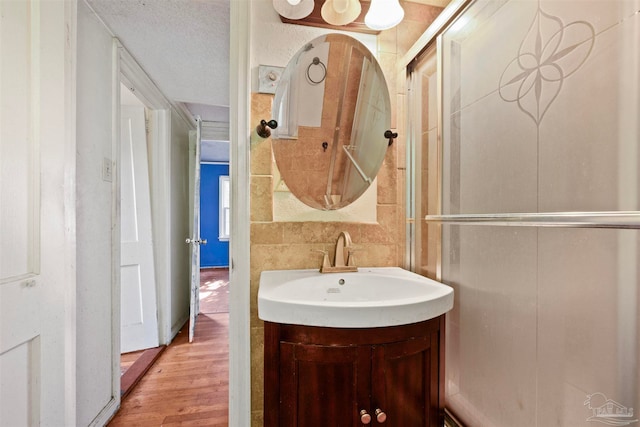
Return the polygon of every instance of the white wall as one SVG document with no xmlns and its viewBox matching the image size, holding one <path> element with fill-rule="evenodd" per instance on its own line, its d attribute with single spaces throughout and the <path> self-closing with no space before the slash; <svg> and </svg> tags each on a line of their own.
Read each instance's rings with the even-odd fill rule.
<svg viewBox="0 0 640 427">
<path fill-rule="evenodd" d="M 111 225 L 112 221 L 112 182 L 104 181 L 101 174 L 103 159 L 112 159 L 112 37 L 83 1 L 78 1 L 77 119 L 77 209 L 76 213 L 77 227 L 77 382 L 76 390 L 77 426 L 87 426 L 109 402 L 112 397 L 112 274 Z"/>
<path fill-rule="evenodd" d="M 31 408 L 34 413 L 40 412 L 40 420 L 33 423 L 44 426 L 75 425 L 75 333 L 74 312 L 76 301 L 75 288 L 76 282 L 74 257 L 76 240 L 75 227 L 75 96 L 76 84 L 75 80 L 76 6 L 74 2 L 59 2 L 39 1 L 32 4 L 39 14 L 40 30 L 33 42 L 38 51 L 34 58 L 39 61 L 34 78 L 39 79 L 35 101 L 37 121 L 33 121 L 31 130 L 40 143 L 41 167 L 40 173 L 41 209 L 40 263 L 39 268 L 41 276 L 41 337 L 39 342 L 41 375 L 38 408 Z"/>
<path fill-rule="evenodd" d="M 115 97 L 113 90 L 113 36 L 84 2 L 80 1 L 78 6 L 77 127 L 77 233 L 78 237 L 77 258 L 77 386 L 76 399 L 77 425 L 102 424 L 114 410 L 119 390 L 113 390 L 113 375 L 119 375 L 118 363 L 119 344 L 113 338 L 113 327 L 112 307 L 120 301 L 113 301 L 112 268 L 112 205 L 114 186 L 102 178 L 102 167 L 104 159 L 112 160 L 113 129 L 112 110 Z M 155 244 L 168 247 L 157 248 L 162 255 L 156 274 L 160 288 L 161 306 L 166 311 L 158 319 L 167 326 L 160 326 L 162 343 L 168 343 L 189 316 L 189 247 L 183 241 L 188 235 L 188 135 L 190 127 L 181 114 L 171 110 L 157 110 L 153 114 L 152 132 L 158 132 L 160 139 L 169 131 L 171 141 L 168 147 L 150 147 L 150 157 L 155 197 L 153 208 L 161 230 L 155 229 L 157 233 Z M 170 124 L 164 130 L 157 120 L 161 116 L 170 116 Z M 168 106 L 162 95 L 152 97 L 154 101 Z M 168 159 L 161 154 L 169 151 Z"/>
</svg>

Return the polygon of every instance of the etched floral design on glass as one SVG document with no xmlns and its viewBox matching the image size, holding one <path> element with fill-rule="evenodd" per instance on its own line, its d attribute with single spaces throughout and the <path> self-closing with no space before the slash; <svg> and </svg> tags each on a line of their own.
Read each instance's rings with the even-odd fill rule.
<svg viewBox="0 0 640 427">
<path fill-rule="evenodd" d="M 539 7 L 526 36 L 521 44 L 516 58 L 511 61 L 502 74 L 499 85 L 499 94 L 504 101 L 517 103 L 519 109 L 529 116 L 538 125 L 560 92 L 564 81 L 581 67 L 590 55 L 595 41 L 595 32 L 593 26 L 585 21 L 575 21 L 565 25 L 559 17 L 548 14 Z"/>
</svg>

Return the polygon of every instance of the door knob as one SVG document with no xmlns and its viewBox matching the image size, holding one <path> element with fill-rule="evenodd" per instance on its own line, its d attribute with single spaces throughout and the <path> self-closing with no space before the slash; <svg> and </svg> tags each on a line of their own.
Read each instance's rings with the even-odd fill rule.
<svg viewBox="0 0 640 427">
<path fill-rule="evenodd" d="M 386 421 L 387 417 L 385 413 L 381 409 L 377 408 L 375 411 L 376 419 L 378 423 L 383 423 Z"/>
<path fill-rule="evenodd" d="M 360 411 L 360 419 L 362 423 L 363 424 L 369 424 L 371 421 L 371 415 L 367 413 L 367 411 L 363 409 L 363 410 Z"/>
<path fill-rule="evenodd" d="M 193 243 L 198 245 L 203 244 L 201 245 L 205 245 L 207 244 L 207 240 L 206 239 L 200 240 L 202 239 L 196 239 L 186 238 L 185 241 L 188 244 Z"/>
</svg>

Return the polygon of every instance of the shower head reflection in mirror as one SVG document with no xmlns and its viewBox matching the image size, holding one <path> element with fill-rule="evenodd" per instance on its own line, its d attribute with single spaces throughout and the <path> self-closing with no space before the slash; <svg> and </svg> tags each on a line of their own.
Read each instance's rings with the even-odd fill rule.
<svg viewBox="0 0 640 427">
<path fill-rule="evenodd" d="M 272 112 L 280 126 L 272 132 L 273 151 L 278 170 L 287 187 L 300 201 L 313 208 L 321 210 L 335 210 L 349 205 L 361 196 L 374 181 L 386 154 L 388 141 L 383 135 L 390 125 L 390 102 L 388 90 L 381 68 L 372 53 L 356 39 L 342 34 L 327 34 L 304 45 L 290 61 L 276 90 Z M 323 71 L 322 80 L 314 77 L 310 83 L 308 74 L 312 71 Z"/>
</svg>

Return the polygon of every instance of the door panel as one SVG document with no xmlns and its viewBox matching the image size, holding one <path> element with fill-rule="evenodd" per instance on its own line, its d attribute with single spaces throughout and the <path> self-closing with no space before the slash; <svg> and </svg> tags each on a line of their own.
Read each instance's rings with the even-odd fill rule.
<svg viewBox="0 0 640 427">
<path fill-rule="evenodd" d="M 36 131 L 39 124 L 39 77 L 36 66 L 40 58 L 39 44 L 39 4 L 35 2 L 4 2 L 0 3 L 0 92 L 1 101 L 0 122 L 0 236 L 0 349 L 0 425 L 31 425 L 39 422 L 40 380 L 40 352 L 39 339 L 41 333 L 40 312 L 48 308 L 41 306 L 40 252 L 41 194 L 39 185 L 41 172 L 39 136 Z M 49 195 L 49 201 L 56 201 L 55 195 Z"/>
<path fill-rule="evenodd" d="M 193 172 L 192 205 L 192 223 L 191 238 L 186 241 L 191 244 L 191 268 L 190 291 L 190 308 L 189 331 L 189 342 L 193 341 L 197 316 L 199 312 L 200 265 L 200 244 L 206 244 L 206 240 L 202 241 L 200 235 L 200 201 L 201 143 L 201 121 L 199 117 L 196 119 L 197 125 L 195 144 L 195 150 L 194 163 L 192 168 Z"/>
<path fill-rule="evenodd" d="M 0 358 L 0 369 L 2 385 L 0 389 L 0 425 L 9 426 L 25 426 L 38 424 L 39 402 L 39 394 L 38 383 L 39 371 L 40 339 L 36 337 L 5 352 Z"/>
<path fill-rule="evenodd" d="M 129 352 L 158 346 L 157 306 L 151 221 L 150 198 L 144 107 L 135 106 L 121 106 L 121 229 L 121 352 Z"/>
<path fill-rule="evenodd" d="M 121 281 L 123 285 L 121 288 L 121 300 L 122 304 L 121 317 L 121 321 L 122 325 L 134 325 L 143 323 L 143 300 L 140 283 L 142 282 L 139 265 L 128 265 L 121 267 Z"/>
<path fill-rule="evenodd" d="M 438 380 L 432 377 L 432 364 L 437 362 L 437 350 L 432 347 L 429 337 L 421 337 L 407 341 L 379 346 L 374 350 L 373 367 L 373 411 L 379 408 L 386 413 L 387 417 L 385 424 L 390 427 L 420 427 L 435 426 L 437 420 L 430 411 L 430 399 L 431 383 Z"/>
<path fill-rule="evenodd" d="M 281 353 L 281 391 L 280 400 L 283 404 L 280 409 L 280 426 L 331 427 L 352 427 L 361 426 L 359 414 L 360 409 L 368 409 L 370 382 L 370 348 L 357 346 L 325 346 L 282 343 L 280 347 Z"/>
</svg>

